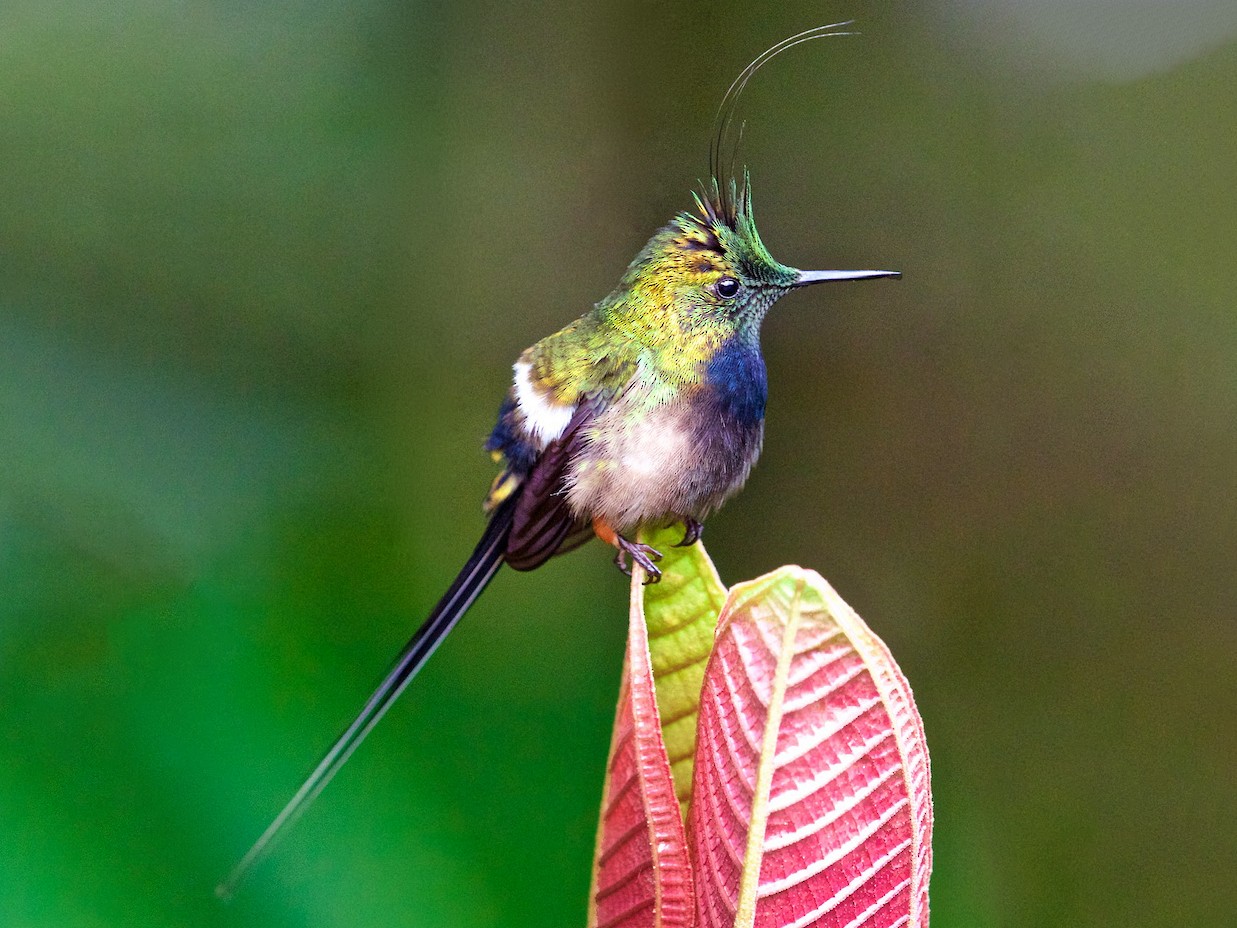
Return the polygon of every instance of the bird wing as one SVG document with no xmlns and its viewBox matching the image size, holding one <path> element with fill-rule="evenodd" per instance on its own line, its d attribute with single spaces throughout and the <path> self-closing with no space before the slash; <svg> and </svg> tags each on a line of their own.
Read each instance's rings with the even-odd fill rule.
<svg viewBox="0 0 1237 928">
<path fill-rule="evenodd" d="M 505 455 L 508 466 L 491 491 L 487 505 L 491 508 L 520 487 L 520 495 L 506 552 L 506 562 L 517 570 L 533 570 L 556 553 L 584 542 L 591 531 L 589 520 L 573 512 L 566 497 L 571 466 L 591 439 L 596 420 L 631 383 L 639 367 L 641 345 L 631 339 L 615 337 L 597 309 L 527 349 L 516 363 L 514 383 L 488 447 Z"/>
<path fill-rule="evenodd" d="M 516 570 L 533 570 L 562 549 L 574 547 L 585 539 L 592 526 L 573 512 L 568 502 L 566 479 L 570 465 L 589 439 L 590 426 L 605 403 L 593 397 L 582 400 L 577 406 L 561 435 L 549 443 L 521 483 L 521 492 L 517 502 L 505 555 L 506 562 Z"/>
</svg>

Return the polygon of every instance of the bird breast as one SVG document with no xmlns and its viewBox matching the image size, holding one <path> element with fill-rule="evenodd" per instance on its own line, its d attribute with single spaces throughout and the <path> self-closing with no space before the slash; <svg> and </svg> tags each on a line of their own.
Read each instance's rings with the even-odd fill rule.
<svg viewBox="0 0 1237 928">
<path fill-rule="evenodd" d="M 742 422 L 728 415 L 723 398 L 708 384 L 699 384 L 650 401 L 647 391 L 631 390 L 599 416 L 568 473 L 568 499 L 574 511 L 582 518 L 602 517 L 621 532 L 632 532 L 640 525 L 690 517 L 702 520 L 742 486 L 760 450 L 763 431 L 762 421 Z"/>
</svg>

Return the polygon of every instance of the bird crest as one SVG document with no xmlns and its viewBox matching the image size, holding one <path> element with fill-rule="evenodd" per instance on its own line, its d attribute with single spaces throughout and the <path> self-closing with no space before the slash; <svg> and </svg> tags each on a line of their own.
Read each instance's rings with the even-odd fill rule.
<svg viewBox="0 0 1237 928">
<path fill-rule="evenodd" d="M 683 254 L 689 267 L 701 274 L 718 273 L 736 273 L 748 280 L 781 282 L 790 271 L 772 257 L 761 240 L 754 220 L 750 179 L 745 169 L 741 186 L 734 178 L 724 185 L 715 177 L 693 194 L 697 211 L 680 213 L 672 227 L 676 233 L 671 241 L 672 247 Z"/>
<path fill-rule="evenodd" d="M 793 47 L 816 39 L 854 34 L 847 31 L 850 21 L 815 27 L 789 37 L 767 49 L 748 64 L 729 86 L 719 105 L 709 151 L 709 180 L 693 195 L 698 213 L 682 213 L 675 221 L 678 233 L 672 240 L 672 248 L 691 255 L 700 274 L 736 272 L 751 280 L 784 283 L 790 270 L 772 258 L 760 239 L 753 216 L 750 176 L 744 167 L 740 183 L 735 170 L 743 137 L 744 123 L 734 124 L 738 103 L 750 78 L 772 59 Z"/>
</svg>

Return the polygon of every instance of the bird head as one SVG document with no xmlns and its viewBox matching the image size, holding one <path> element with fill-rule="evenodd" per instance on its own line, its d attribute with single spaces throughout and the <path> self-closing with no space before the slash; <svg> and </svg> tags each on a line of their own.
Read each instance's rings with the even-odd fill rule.
<svg viewBox="0 0 1237 928">
<path fill-rule="evenodd" d="M 772 257 L 760 239 L 753 216 L 750 181 L 745 172 L 741 187 L 733 180 L 725 188 L 715 179 L 700 193 L 694 195 L 697 211 L 681 214 L 654 235 L 627 270 L 616 293 L 643 307 L 657 306 L 678 316 L 680 324 L 725 324 L 727 328 L 756 330 L 767 311 L 779 298 L 792 289 L 822 282 L 899 277 L 901 272 L 874 270 L 846 271 L 803 271 L 781 264 Z"/>
</svg>

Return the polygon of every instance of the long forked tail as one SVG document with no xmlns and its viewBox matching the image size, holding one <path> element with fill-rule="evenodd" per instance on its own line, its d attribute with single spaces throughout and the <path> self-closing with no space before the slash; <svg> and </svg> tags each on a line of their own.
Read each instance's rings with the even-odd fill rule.
<svg viewBox="0 0 1237 928">
<path fill-rule="evenodd" d="M 518 496 L 518 492 L 494 511 L 485 532 L 468 560 L 439 602 L 400 652 L 389 671 L 354 719 L 339 736 L 301 786 L 223 882 L 216 887 L 216 895 L 225 900 L 230 898 L 252 868 L 263 859 L 280 836 L 287 831 L 328 784 L 415 676 L 437 647 L 484 589 L 502 564 Z"/>
</svg>

